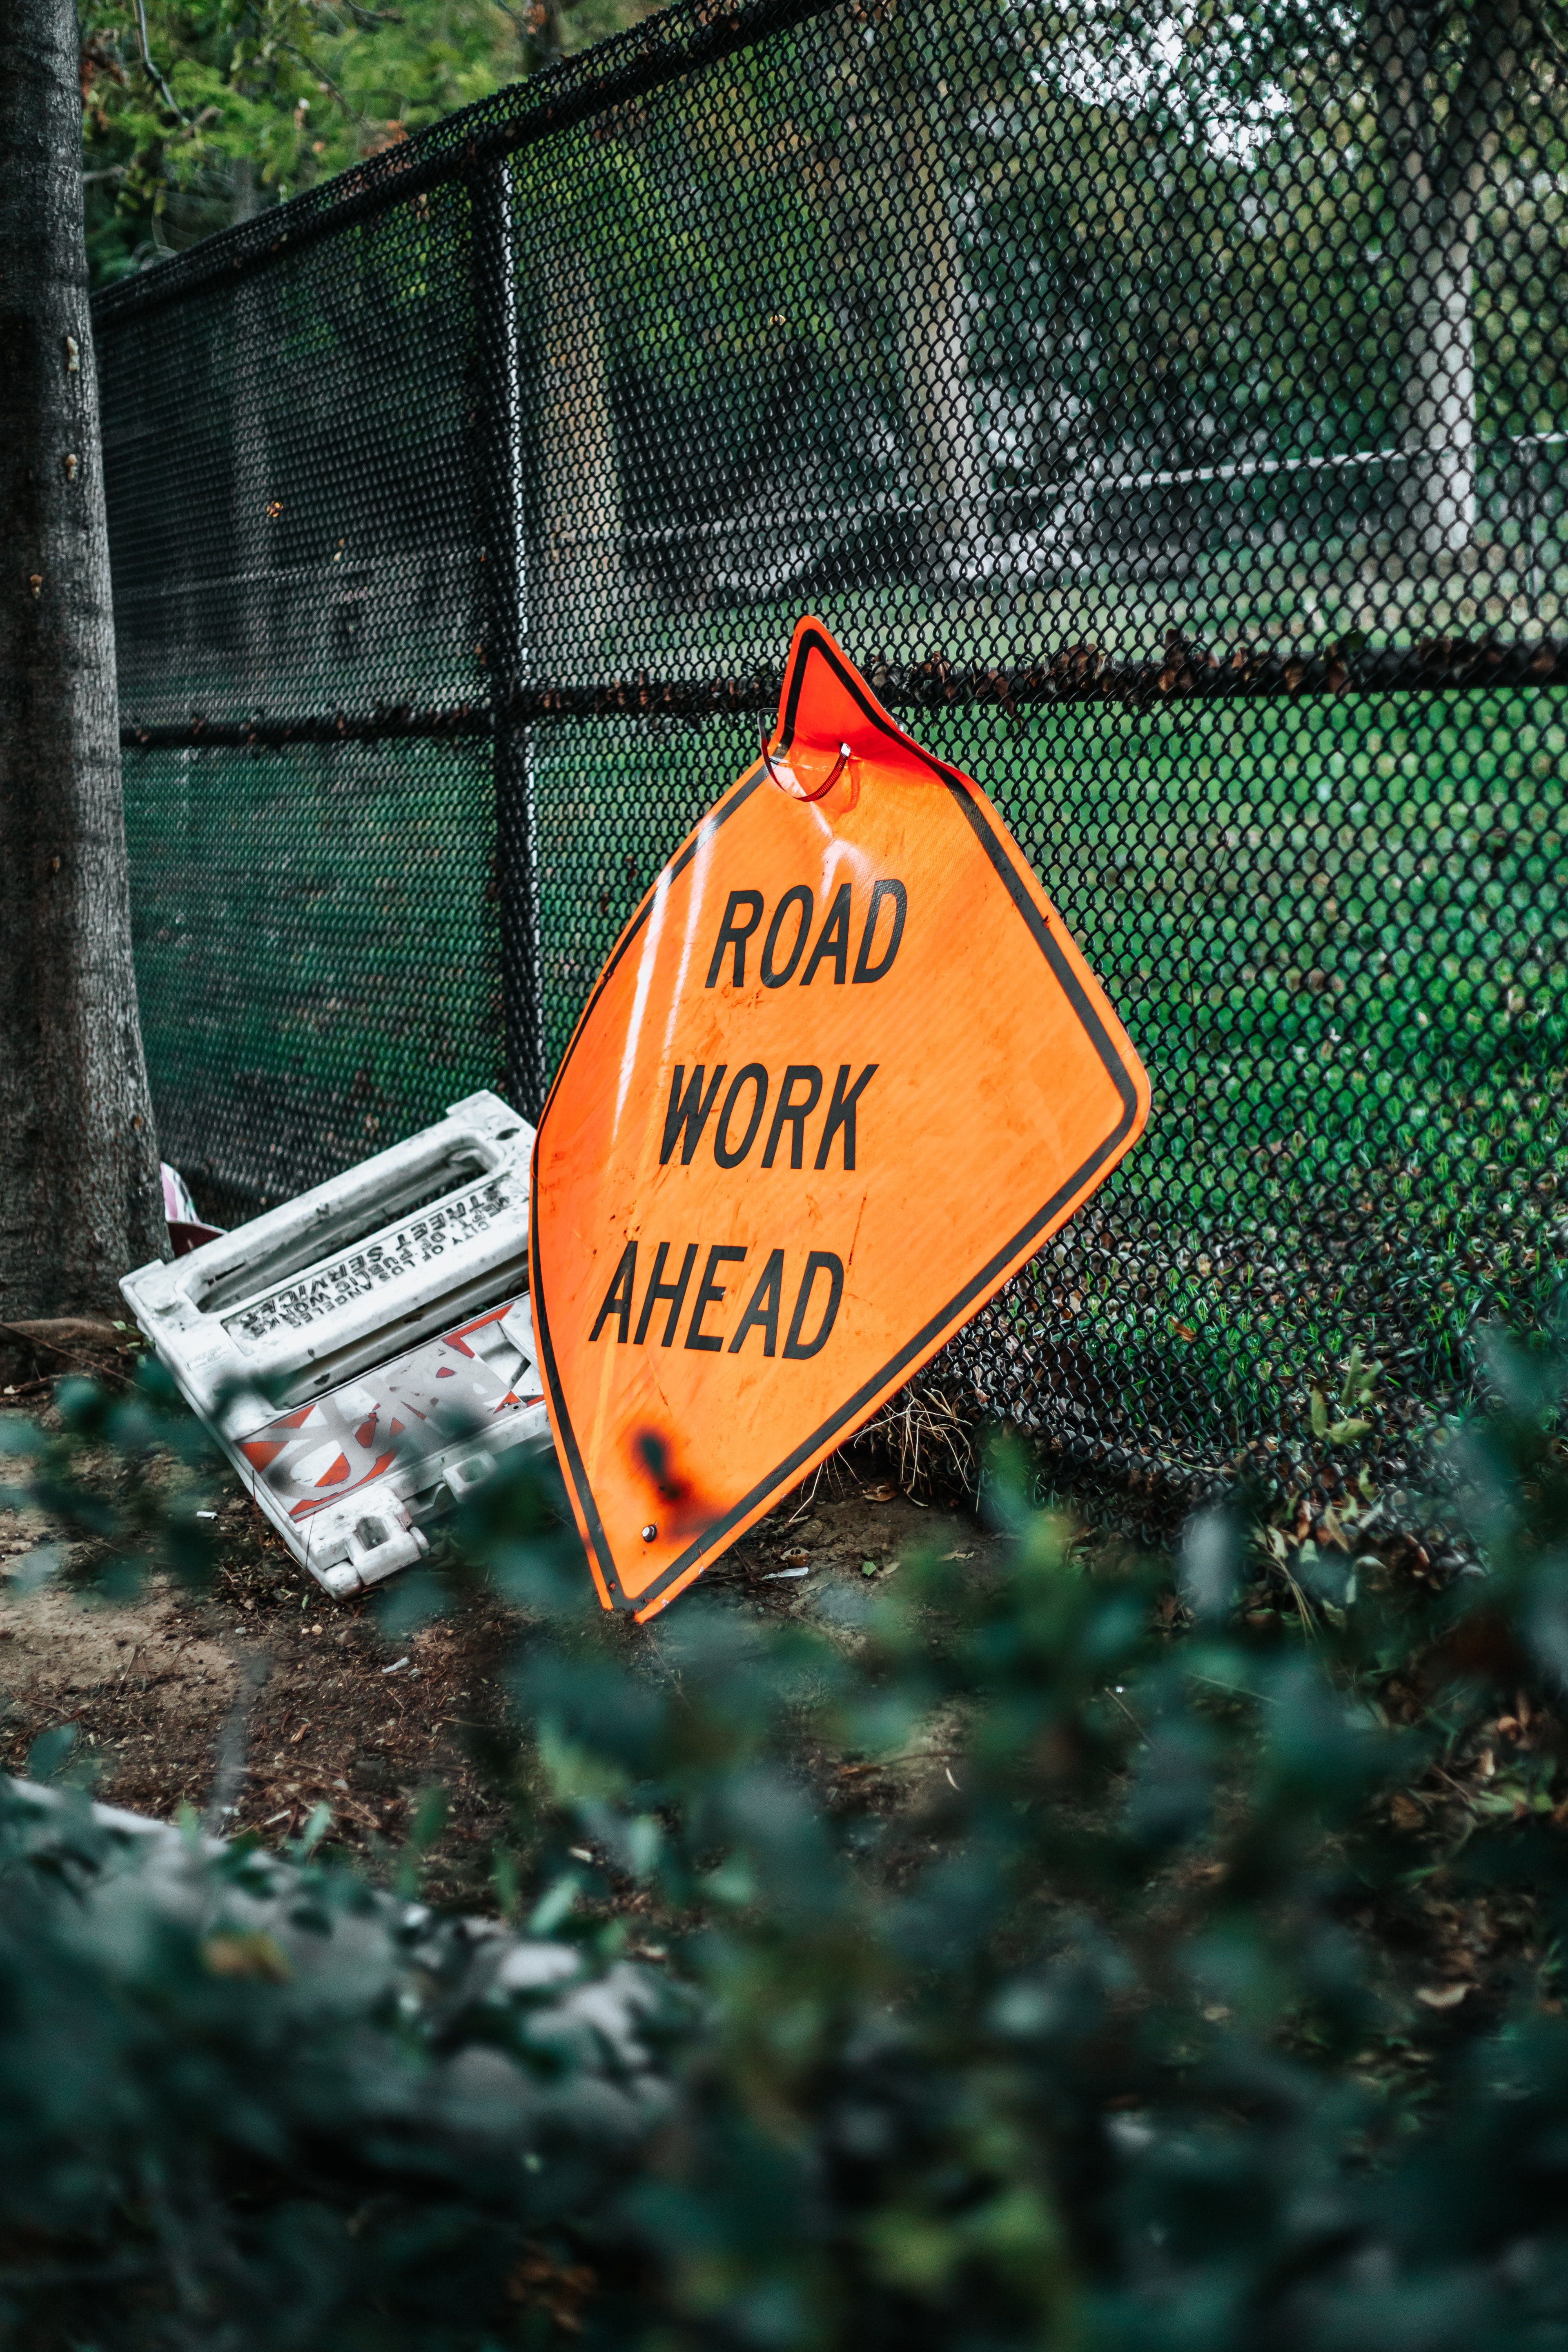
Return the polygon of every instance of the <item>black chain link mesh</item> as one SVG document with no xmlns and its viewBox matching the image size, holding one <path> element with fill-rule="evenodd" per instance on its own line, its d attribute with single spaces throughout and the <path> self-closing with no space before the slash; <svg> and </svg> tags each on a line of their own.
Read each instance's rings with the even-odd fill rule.
<svg viewBox="0 0 1568 2352">
<path fill-rule="evenodd" d="M 688 5 L 100 299 L 98 310 L 142 1016 L 165 1151 L 230 1202 L 277 1200 L 491 1082 L 532 1113 L 602 956 L 668 851 L 753 753 L 796 614 L 816 608 L 921 738 L 992 792 L 1107 984 L 1153 1078 L 1149 1138 L 1072 1228 L 951 1350 L 948 1368 L 1084 1466 L 1193 1480 L 1298 1428 L 1308 1389 L 1361 1340 L 1412 1395 L 1460 1379 L 1468 1325 L 1542 1300 L 1562 1273 L 1568 962 L 1565 836 L 1568 121 L 1560 24 L 1517 0 L 1064 13 L 1024 0 L 953 16 L 925 0 L 730 9 Z"/>
</svg>

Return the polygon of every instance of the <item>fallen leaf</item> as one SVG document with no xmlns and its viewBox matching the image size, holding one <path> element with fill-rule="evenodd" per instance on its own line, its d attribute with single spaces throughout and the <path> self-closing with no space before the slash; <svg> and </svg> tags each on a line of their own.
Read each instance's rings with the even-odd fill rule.
<svg viewBox="0 0 1568 2352">
<path fill-rule="evenodd" d="M 897 1490 L 890 1483 L 883 1482 L 876 1486 L 864 1491 L 864 1499 L 868 1502 L 881 1504 L 888 1503 L 897 1498 Z"/>
<path fill-rule="evenodd" d="M 1172 1320 L 1169 1326 L 1173 1335 L 1188 1343 L 1194 1342 L 1197 1336 L 1196 1331 L 1192 1328 L 1183 1323 Z"/>
<path fill-rule="evenodd" d="M 1409 1831 L 1418 1829 L 1423 1825 L 1424 1816 L 1420 1807 L 1410 1796 L 1403 1792 L 1395 1792 L 1390 1799 L 1389 1810 L 1394 1822 L 1399 1828 Z"/>
<path fill-rule="evenodd" d="M 1470 1792 L 1468 1801 L 1474 1811 L 1485 1818 L 1523 1818 L 1531 1809 L 1530 1794 L 1518 1781 L 1509 1780 Z"/>
<path fill-rule="evenodd" d="M 292 1972 L 286 1955 L 274 1937 L 264 1932 L 239 1932 L 209 1937 L 201 1947 L 203 1961 L 211 1974 L 232 1979 L 257 1979 L 276 1983 L 289 1982 Z"/>
<path fill-rule="evenodd" d="M 1457 2008 L 1464 2000 L 1471 1988 L 1465 1983 L 1435 1987 L 1421 1987 L 1416 1990 L 1415 1999 L 1434 2011 L 1445 2011 Z"/>
</svg>

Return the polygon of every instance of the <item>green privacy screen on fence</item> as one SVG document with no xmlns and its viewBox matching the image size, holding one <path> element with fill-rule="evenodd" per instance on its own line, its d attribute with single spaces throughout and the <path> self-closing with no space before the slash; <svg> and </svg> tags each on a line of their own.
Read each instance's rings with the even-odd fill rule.
<svg viewBox="0 0 1568 2352">
<path fill-rule="evenodd" d="M 816 609 L 913 731 L 992 793 L 1109 987 L 1154 1083 L 1149 1137 L 1080 1221 L 971 1328 L 942 1366 L 1079 1466 L 1186 1487 L 1299 1427 L 1309 1386 L 1360 1339 L 1412 1393 L 1462 1380 L 1468 1328 L 1502 1305 L 1540 1306 L 1568 1254 L 1563 1171 L 1567 1031 L 1568 100 L 1559 23 L 1511 0 L 1128 10 L 875 0 L 730 8 L 689 5 L 99 299 L 98 318 L 142 1006 L 165 1153 L 229 1202 L 277 1200 L 494 1083 L 532 1113 L 599 962 L 666 854 L 755 750 L 796 614 Z"/>
</svg>

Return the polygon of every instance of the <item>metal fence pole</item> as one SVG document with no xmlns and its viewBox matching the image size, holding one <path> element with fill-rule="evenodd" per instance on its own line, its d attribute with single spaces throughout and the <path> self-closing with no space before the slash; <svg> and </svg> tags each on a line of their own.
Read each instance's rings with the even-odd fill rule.
<svg viewBox="0 0 1568 2352">
<path fill-rule="evenodd" d="M 536 1120 L 545 1094 L 542 1023 L 542 980 L 531 730 L 517 713 L 527 670 L 528 583 L 516 263 L 509 164 L 503 160 L 488 166 L 469 182 L 472 208 L 472 274 L 478 380 L 475 425 L 484 565 L 484 620 L 486 661 L 493 720 L 496 856 L 506 1095 L 517 1109 Z"/>
</svg>

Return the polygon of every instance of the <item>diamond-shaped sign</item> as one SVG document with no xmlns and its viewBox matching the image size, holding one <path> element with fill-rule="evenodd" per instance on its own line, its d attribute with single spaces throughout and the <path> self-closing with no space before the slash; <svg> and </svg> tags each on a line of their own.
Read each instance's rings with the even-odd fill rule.
<svg viewBox="0 0 1568 2352">
<path fill-rule="evenodd" d="M 610 955 L 570 1045 L 538 1128 L 531 1245 L 534 1328 L 560 1458 L 602 1601 L 648 1617 L 666 1604 L 914 1372 L 1068 1220 L 1137 1139 L 1148 1113 L 1148 1083 L 1120 1023 L 1005 825 L 977 784 L 925 752 L 891 720 L 820 623 L 795 629 L 773 747 L 719 800 L 660 874 Z"/>
</svg>

